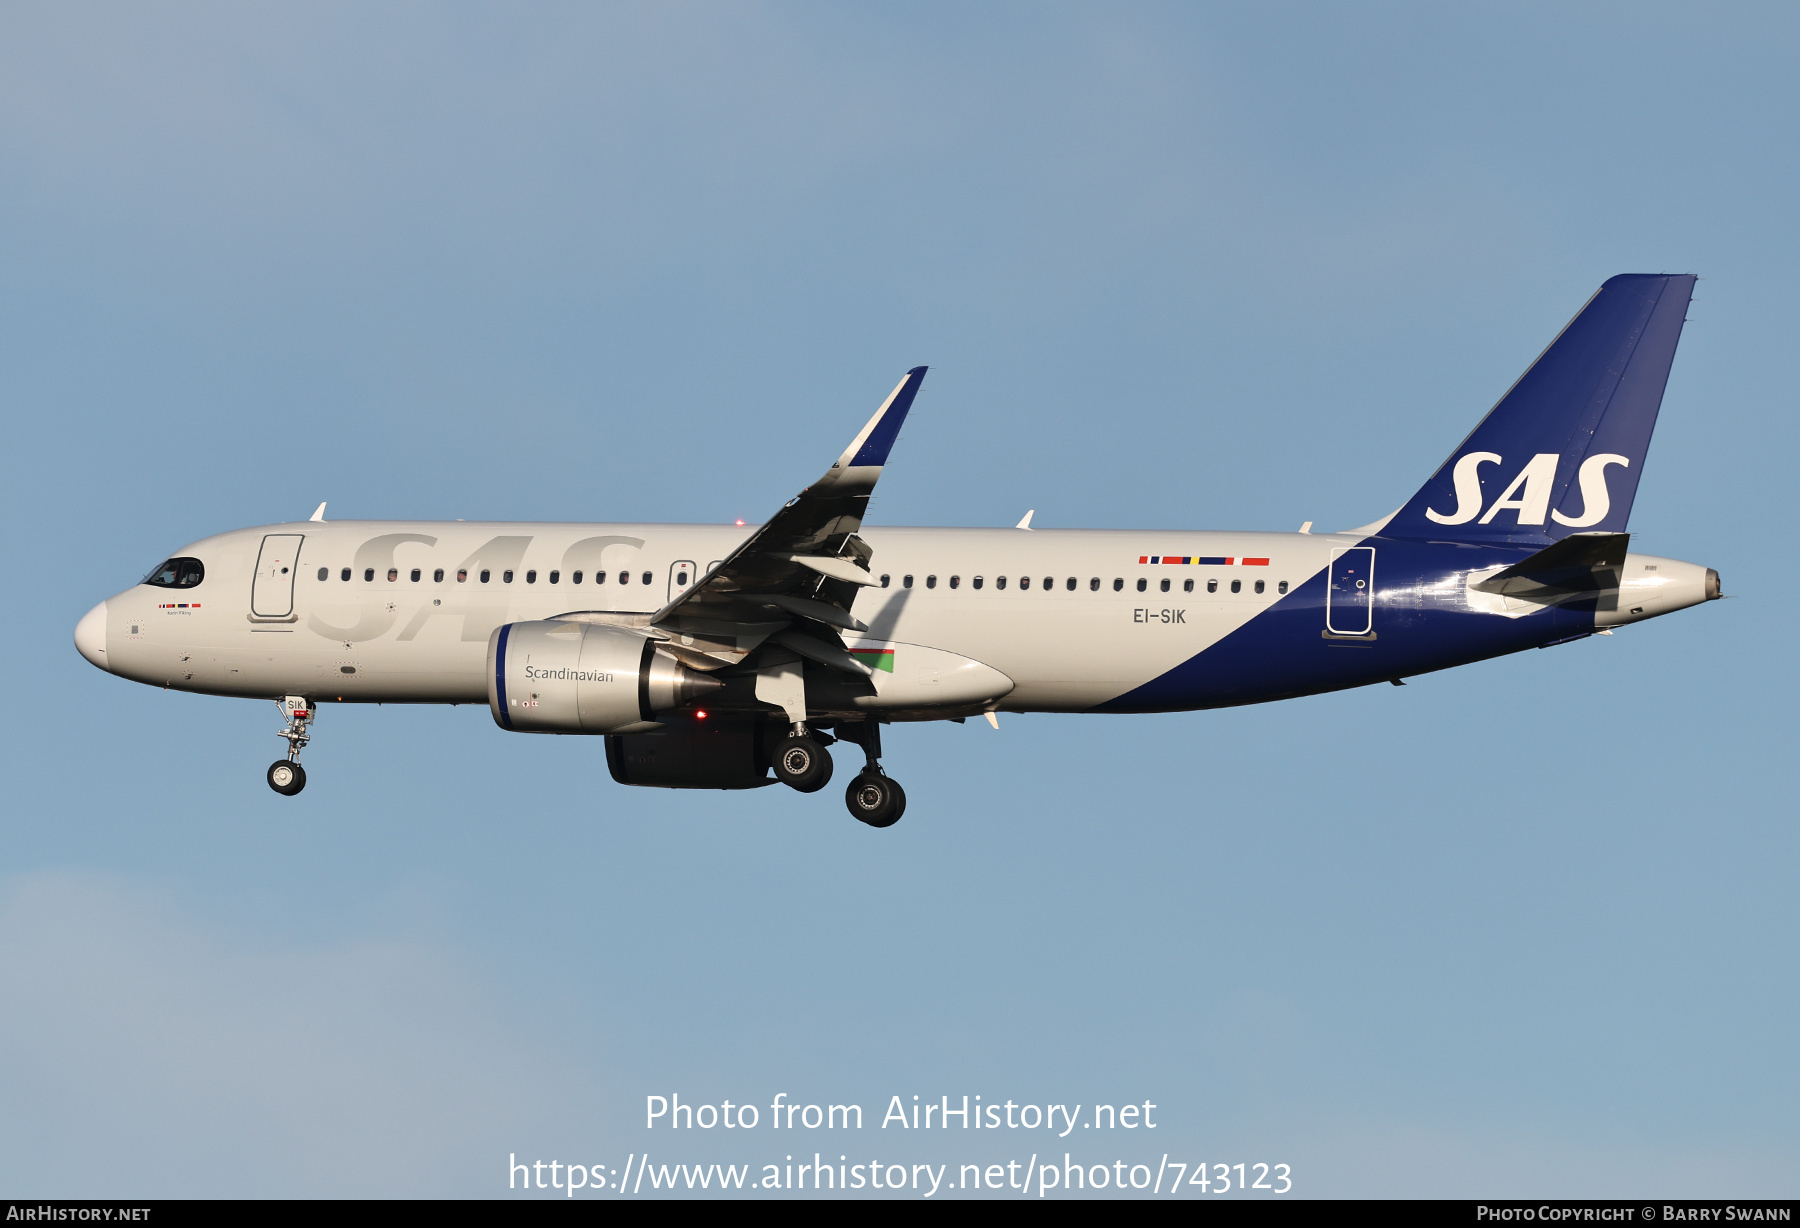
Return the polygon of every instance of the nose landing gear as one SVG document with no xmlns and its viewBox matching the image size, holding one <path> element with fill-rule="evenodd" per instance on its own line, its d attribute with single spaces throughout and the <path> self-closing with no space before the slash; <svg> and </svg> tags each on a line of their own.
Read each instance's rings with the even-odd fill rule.
<svg viewBox="0 0 1800 1228">
<path fill-rule="evenodd" d="M 879 722 L 871 717 L 854 726 L 840 725 L 838 735 L 843 739 L 858 742 L 864 749 L 866 760 L 864 769 L 848 785 L 845 796 L 846 805 L 852 816 L 864 823 L 877 828 L 885 828 L 897 823 L 904 813 L 906 805 L 905 792 L 898 783 L 887 776 L 878 763 L 881 752 Z"/>
<path fill-rule="evenodd" d="M 304 697 L 286 696 L 277 704 L 288 721 L 286 728 L 278 732 L 278 736 L 288 740 L 289 746 L 286 758 L 275 762 L 268 768 L 267 781 L 272 790 L 285 796 L 297 795 L 305 786 L 306 775 L 299 761 L 299 752 L 310 740 L 309 726 L 315 714 L 313 708 Z"/>
</svg>

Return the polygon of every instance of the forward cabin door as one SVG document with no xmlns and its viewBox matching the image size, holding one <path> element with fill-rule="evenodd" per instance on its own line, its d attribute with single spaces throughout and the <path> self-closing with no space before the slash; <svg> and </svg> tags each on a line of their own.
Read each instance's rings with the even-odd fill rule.
<svg viewBox="0 0 1800 1228">
<path fill-rule="evenodd" d="M 271 534 L 264 537 L 253 582 L 252 603 L 252 616 L 267 618 L 286 618 L 293 614 L 293 597 L 299 551 L 304 535 Z"/>
<path fill-rule="evenodd" d="M 1330 561 L 1326 607 L 1326 630 L 1328 634 L 1343 636 L 1372 636 L 1374 547 L 1334 548 Z"/>
</svg>

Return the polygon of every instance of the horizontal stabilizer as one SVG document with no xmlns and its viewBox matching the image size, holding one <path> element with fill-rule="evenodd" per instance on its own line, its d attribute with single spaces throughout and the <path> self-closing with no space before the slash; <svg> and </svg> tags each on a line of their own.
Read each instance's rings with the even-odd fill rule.
<svg viewBox="0 0 1800 1228">
<path fill-rule="evenodd" d="M 1470 586 L 1480 591 L 1540 601 L 1570 594 L 1617 588 L 1629 545 L 1629 533 L 1572 535 Z"/>
</svg>

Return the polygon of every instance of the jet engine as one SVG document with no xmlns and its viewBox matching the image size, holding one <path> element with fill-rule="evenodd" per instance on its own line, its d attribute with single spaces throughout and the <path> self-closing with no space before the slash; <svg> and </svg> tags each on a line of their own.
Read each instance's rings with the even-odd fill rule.
<svg viewBox="0 0 1800 1228">
<path fill-rule="evenodd" d="M 606 737 L 607 762 L 613 778 L 622 785 L 731 790 L 756 788 L 776 782 L 768 775 L 771 727 L 757 715 L 735 714 L 728 717 L 678 717 L 656 731 Z"/>
<path fill-rule="evenodd" d="M 657 651 L 656 640 L 621 627 L 562 620 L 545 620 L 504 624 L 490 635 L 487 658 L 487 689 L 491 713 L 503 729 L 525 732 L 604 734 L 652 725 L 658 713 L 673 712 L 723 684 Z"/>
</svg>

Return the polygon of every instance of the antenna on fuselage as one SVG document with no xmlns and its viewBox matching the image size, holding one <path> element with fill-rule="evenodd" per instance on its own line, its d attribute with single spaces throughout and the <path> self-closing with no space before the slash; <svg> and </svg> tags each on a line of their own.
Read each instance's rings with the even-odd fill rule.
<svg viewBox="0 0 1800 1228">
<path fill-rule="evenodd" d="M 1015 527 L 1022 530 L 1031 531 L 1031 521 L 1036 509 L 1030 509 Z"/>
<path fill-rule="evenodd" d="M 322 501 L 309 519 L 309 522 L 324 523 L 324 512 L 328 503 Z"/>
</svg>

